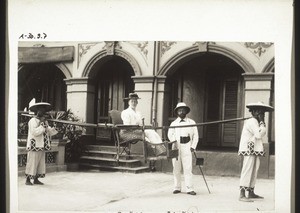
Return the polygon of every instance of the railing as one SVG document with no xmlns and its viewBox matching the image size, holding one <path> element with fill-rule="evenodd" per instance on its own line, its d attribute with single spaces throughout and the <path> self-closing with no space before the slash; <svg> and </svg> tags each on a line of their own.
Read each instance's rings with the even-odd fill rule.
<svg viewBox="0 0 300 213">
<path fill-rule="evenodd" d="M 22 139 L 27 138 L 28 130 L 28 123 L 30 119 L 30 117 L 22 116 L 23 111 L 19 111 L 18 114 L 18 139 Z"/>
<path fill-rule="evenodd" d="M 55 164 L 57 163 L 57 159 L 58 151 L 47 151 L 46 153 L 45 160 L 46 164 Z M 18 155 L 18 167 L 25 167 L 27 162 L 27 153 L 25 149 L 24 148 L 24 152 L 23 150 L 19 150 Z"/>
<path fill-rule="evenodd" d="M 51 146 L 51 150 L 47 151 L 46 150 L 45 156 L 46 168 L 47 172 L 67 171 L 67 166 L 65 163 L 65 146 L 68 141 L 67 139 L 53 139 L 52 142 Z M 25 169 L 27 161 L 27 157 L 26 144 L 25 147 L 22 143 L 23 146 L 19 146 L 18 149 L 18 174 L 21 176 L 25 174 Z"/>
<path fill-rule="evenodd" d="M 30 117 L 20 115 L 25 112 L 18 112 L 18 138 L 17 142 L 18 146 L 18 167 L 20 172 L 22 173 L 26 166 L 27 160 L 27 155 L 26 146 L 28 130 L 28 122 L 30 119 Z M 65 146 L 68 141 L 67 139 L 58 138 L 56 139 L 52 139 L 51 148 L 51 150 L 47 151 L 46 152 L 45 159 L 46 165 L 47 167 L 52 166 L 54 166 L 61 167 L 65 165 Z"/>
</svg>

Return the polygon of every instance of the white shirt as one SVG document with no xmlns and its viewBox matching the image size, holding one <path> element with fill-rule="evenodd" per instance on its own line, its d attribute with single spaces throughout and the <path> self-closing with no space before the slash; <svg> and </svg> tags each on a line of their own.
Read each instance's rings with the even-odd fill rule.
<svg viewBox="0 0 300 213">
<path fill-rule="evenodd" d="M 128 107 L 128 108 L 122 111 L 121 116 L 124 125 L 140 125 L 141 127 L 142 123 L 142 116 L 140 112 L 139 111 L 135 111 L 130 107 Z"/>
<path fill-rule="evenodd" d="M 263 141 L 265 138 L 266 132 L 266 128 L 264 124 L 259 124 L 256 118 L 251 118 L 245 121 L 241 136 L 239 148 L 239 154 L 245 155 L 252 154 L 250 153 L 249 152 L 248 143 L 252 141 L 253 143 L 254 141 L 254 147 L 255 155 L 263 155 L 263 150 L 264 152 L 263 145 Z"/>
<path fill-rule="evenodd" d="M 44 138 L 43 134 L 46 130 L 49 137 L 50 136 L 57 134 L 57 132 L 55 129 L 55 128 L 47 126 L 47 128 L 44 128 L 41 124 L 40 126 L 40 121 L 38 118 L 34 117 L 33 119 L 32 117 L 28 123 L 28 129 L 27 148 L 28 150 L 31 146 L 31 139 L 34 139 L 35 141 L 35 147 L 38 148 L 43 148 L 44 146 Z M 46 120 L 45 122 L 47 122 Z"/>
<path fill-rule="evenodd" d="M 169 128 L 168 135 L 169 140 L 172 141 L 177 141 L 177 143 L 180 143 L 180 137 L 185 137 L 189 136 L 191 139 L 191 148 L 196 149 L 197 144 L 199 139 L 197 126 L 192 126 L 194 127 L 176 128 Z M 183 119 L 186 122 L 180 122 L 182 119 L 178 117 L 175 121 L 172 122 L 170 126 L 178 126 L 191 125 L 196 124 L 195 121 L 187 117 Z"/>
</svg>

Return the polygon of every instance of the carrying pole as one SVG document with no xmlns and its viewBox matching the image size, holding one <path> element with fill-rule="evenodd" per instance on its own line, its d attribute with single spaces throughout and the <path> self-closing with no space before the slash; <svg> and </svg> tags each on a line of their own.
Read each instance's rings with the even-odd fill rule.
<svg viewBox="0 0 300 213">
<path fill-rule="evenodd" d="M 113 124 L 101 123 L 97 124 L 91 123 L 78 122 L 65 120 L 55 119 L 50 118 L 46 118 L 47 121 L 55 122 L 64 124 L 71 125 L 87 127 L 100 128 L 100 127 L 107 128 L 111 128 L 115 126 Z M 36 115 L 28 114 L 22 113 L 24 114 L 20 114 L 23 116 L 29 117 L 33 118 L 31 117 L 36 117 Z"/>
<path fill-rule="evenodd" d="M 209 194 L 211 193 L 205 178 L 204 174 L 200 165 L 199 166 L 200 170 L 202 174 L 204 181 L 208 190 Z M 197 157 L 195 152 L 194 151 L 194 155 L 197 161 Z"/>
<path fill-rule="evenodd" d="M 100 128 L 105 128 L 134 129 L 141 129 L 143 130 L 148 129 L 152 129 L 156 130 L 160 129 L 165 130 L 171 128 L 182 128 L 198 126 L 202 126 L 206 125 L 217 124 L 233 122 L 242 121 L 250 118 L 252 117 L 248 117 L 244 118 L 238 118 L 223 120 L 207 122 L 202 123 L 198 123 L 181 126 L 162 126 L 158 127 L 148 126 L 142 125 L 144 126 L 132 125 L 120 125 L 116 126 L 112 124 L 104 123 L 92 124 L 94 123 L 87 123 L 71 121 L 55 119 L 50 118 L 46 118 L 46 120 L 65 124 L 81 126 L 87 127 Z M 21 115 L 23 116 L 30 117 L 35 117 L 36 115 L 22 113 Z"/>
</svg>

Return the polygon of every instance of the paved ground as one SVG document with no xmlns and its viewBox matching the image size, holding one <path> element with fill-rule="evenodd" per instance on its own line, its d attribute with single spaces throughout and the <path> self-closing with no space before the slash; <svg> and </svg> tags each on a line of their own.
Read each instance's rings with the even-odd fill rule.
<svg viewBox="0 0 300 213">
<path fill-rule="evenodd" d="M 269 212 L 274 210 L 274 179 L 258 179 L 256 187 L 256 193 L 265 197 L 265 200 L 258 200 L 251 203 L 247 203 L 238 201 L 239 189 L 239 179 L 236 177 L 227 177 L 205 176 L 212 194 L 209 194 L 204 181 L 201 175 L 194 175 L 194 181 L 196 196 L 188 195 L 184 192 L 176 195 L 172 194 L 173 178 L 172 174 L 168 173 L 149 173 L 135 174 L 116 172 L 108 172 L 91 171 L 87 172 L 60 172 L 47 174 L 46 178 L 40 180 L 46 184 L 41 186 L 40 185 L 28 186 L 24 184 L 24 176 L 18 178 L 18 202 L 20 211 L 56 211 L 60 212 L 64 211 L 103 212 L 171 212 L 231 212 L 258 211 Z"/>
</svg>

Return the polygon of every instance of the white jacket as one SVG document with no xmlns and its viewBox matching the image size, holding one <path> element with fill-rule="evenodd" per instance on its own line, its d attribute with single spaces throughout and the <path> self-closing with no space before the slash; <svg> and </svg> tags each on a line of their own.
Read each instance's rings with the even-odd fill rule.
<svg viewBox="0 0 300 213">
<path fill-rule="evenodd" d="M 180 144 L 180 137 L 185 137 L 189 136 L 191 138 L 190 142 L 191 144 L 191 148 L 196 149 L 198 142 L 199 138 L 197 126 L 192 126 L 194 127 L 176 128 L 169 128 L 168 135 L 169 140 L 172 141 L 177 141 L 178 145 Z M 181 120 L 182 119 L 178 117 L 177 119 L 172 122 L 170 126 L 178 126 L 191 125 L 196 124 L 194 120 L 191 119 L 186 117 L 184 120 L 186 121 L 184 122 L 180 122 Z"/>
<path fill-rule="evenodd" d="M 261 123 L 259 124 L 256 118 L 251 118 L 245 121 L 241 136 L 239 147 L 239 151 L 238 154 L 241 155 L 259 155 L 264 156 L 263 140 L 265 140 L 266 130 L 265 124 Z"/>
<path fill-rule="evenodd" d="M 30 120 L 28 123 L 28 134 L 26 150 L 33 150 L 37 151 L 39 150 L 43 150 L 45 144 L 44 143 L 44 139 L 43 134 L 46 130 L 47 132 L 47 136 L 49 137 L 53 135 L 57 134 L 57 132 L 55 129 L 48 126 L 45 128 L 40 124 L 40 120 L 38 118 L 34 117 L 30 119 Z M 48 124 L 46 120 L 46 124 Z"/>
</svg>

